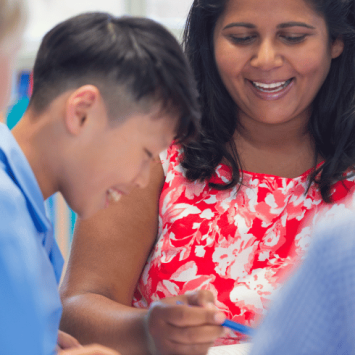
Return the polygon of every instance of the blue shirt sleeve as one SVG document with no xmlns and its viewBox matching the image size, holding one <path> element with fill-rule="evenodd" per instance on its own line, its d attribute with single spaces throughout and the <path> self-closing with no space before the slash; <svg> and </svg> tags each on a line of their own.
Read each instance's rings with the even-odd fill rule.
<svg viewBox="0 0 355 355">
<path fill-rule="evenodd" d="M 40 236 L 34 225 L 27 208 L 26 201 L 20 190 L 7 179 L 2 178 L 0 189 L 0 354 L 29 355 L 47 355 L 55 353 L 61 306 L 57 288 L 57 284 L 53 269 L 42 245 Z"/>
<path fill-rule="evenodd" d="M 355 225 L 355 213 L 352 214 L 329 224 L 325 224 L 315 235 L 314 242 L 304 263 L 298 271 L 280 292 L 279 296 L 275 301 L 255 337 L 251 355 L 297 355 L 355 354 Z"/>
</svg>

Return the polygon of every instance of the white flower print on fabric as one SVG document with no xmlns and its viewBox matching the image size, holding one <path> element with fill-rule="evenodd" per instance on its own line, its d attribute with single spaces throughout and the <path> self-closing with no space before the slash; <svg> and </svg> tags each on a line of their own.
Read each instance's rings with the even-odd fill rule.
<svg viewBox="0 0 355 355">
<path fill-rule="evenodd" d="M 178 146 L 173 145 L 161 156 L 165 175 L 165 182 L 160 198 L 159 213 L 159 230 L 156 244 L 152 250 L 141 276 L 134 296 L 133 305 L 137 307 L 148 307 L 151 302 L 167 297 L 199 289 L 211 290 L 216 299 L 216 304 L 230 319 L 252 326 L 256 326 L 265 313 L 284 279 L 304 256 L 311 240 L 313 226 L 318 223 L 321 210 L 329 218 L 351 207 L 351 202 L 345 203 L 343 198 L 347 195 L 351 195 L 355 188 L 354 177 L 335 184 L 332 190 L 334 203 L 328 206 L 324 203 L 318 190 L 312 185 L 307 192 L 309 171 L 294 179 L 247 172 L 243 172 L 243 184 L 237 194 L 237 187 L 226 191 L 219 191 L 209 187 L 206 182 L 189 182 L 184 176 L 180 162 L 182 153 Z M 210 181 L 220 183 L 228 181 L 232 175 L 229 166 L 221 164 L 216 169 L 216 174 Z M 216 345 L 237 343 L 241 339 L 239 334 L 231 333 L 217 340 Z"/>
</svg>

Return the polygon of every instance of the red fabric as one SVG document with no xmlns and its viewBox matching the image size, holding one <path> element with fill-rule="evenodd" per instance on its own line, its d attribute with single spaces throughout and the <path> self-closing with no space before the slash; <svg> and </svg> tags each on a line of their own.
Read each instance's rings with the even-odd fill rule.
<svg viewBox="0 0 355 355">
<path fill-rule="evenodd" d="M 311 224 L 316 222 L 318 213 L 324 204 L 318 191 L 313 185 L 306 194 L 309 171 L 294 179 L 244 172 L 243 185 L 238 192 L 236 188 L 224 192 L 209 188 L 207 183 L 191 183 L 186 180 L 180 165 L 181 153 L 176 146 L 172 146 L 163 161 L 166 178 L 160 199 L 159 231 L 156 244 L 152 251 L 140 278 L 133 302 L 135 307 L 147 307 L 153 301 L 199 289 L 206 289 L 212 291 L 216 298 L 216 305 L 226 313 L 227 317 L 241 323 L 253 326 L 257 324 L 280 285 L 284 277 L 304 255 L 310 241 Z M 354 189 L 354 177 L 342 182 L 336 183 L 333 188 L 334 204 L 326 208 L 335 210 L 340 207 L 342 198 Z M 229 181 L 231 173 L 229 166 L 221 164 L 216 170 L 215 182 Z M 239 334 L 233 333 L 218 340 L 215 345 L 237 343 L 240 339 Z M 306 217 L 309 223 L 303 223 Z"/>
</svg>

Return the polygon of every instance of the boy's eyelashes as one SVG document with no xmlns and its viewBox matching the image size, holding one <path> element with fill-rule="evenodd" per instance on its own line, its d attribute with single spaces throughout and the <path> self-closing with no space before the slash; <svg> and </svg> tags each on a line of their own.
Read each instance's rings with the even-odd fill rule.
<svg viewBox="0 0 355 355">
<path fill-rule="evenodd" d="M 159 154 L 155 156 L 154 157 L 153 152 L 152 154 L 149 150 L 145 149 L 145 151 L 149 159 L 150 160 L 154 163 L 160 162 L 160 158 Z"/>
<path fill-rule="evenodd" d="M 153 154 L 147 149 L 145 149 L 145 151 L 150 160 L 153 160 L 154 158 Z"/>
</svg>

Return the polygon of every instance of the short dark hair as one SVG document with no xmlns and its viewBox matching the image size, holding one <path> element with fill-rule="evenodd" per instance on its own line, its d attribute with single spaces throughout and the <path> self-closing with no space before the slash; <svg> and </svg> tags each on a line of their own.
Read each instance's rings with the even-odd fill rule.
<svg viewBox="0 0 355 355">
<path fill-rule="evenodd" d="M 59 24 L 46 34 L 41 43 L 35 62 L 33 73 L 33 91 L 29 106 L 37 112 L 44 111 L 54 99 L 66 91 L 88 84 L 92 84 L 98 87 L 108 107 L 109 115 L 116 119 L 121 111 L 149 111 L 159 103 L 161 113 L 173 114 L 179 118 L 176 130 L 176 139 L 181 142 L 195 133 L 200 115 L 198 103 L 198 94 L 192 72 L 180 46 L 174 37 L 161 25 L 150 19 L 129 17 L 115 17 L 107 13 L 95 12 L 73 17 Z"/>
<path fill-rule="evenodd" d="M 238 117 L 236 117 L 236 104 L 225 87 L 219 75 L 214 57 L 213 35 L 216 23 L 226 7 L 228 0 L 194 0 L 186 25 L 183 42 L 186 53 L 194 72 L 200 94 L 200 104 L 202 112 L 201 125 L 201 132 L 196 140 L 184 146 L 184 156 L 182 162 L 187 178 L 192 181 L 201 180 L 209 180 L 215 173 L 216 166 L 225 158 L 232 168 L 232 176 L 230 181 L 224 185 L 211 183 L 208 185 L 222 190 L 231 188 L 241 183 L 242 177 L 240 159 L 233 139 L 233 135 L 238 127 Z M 332 60 L 330 71 L 325 81 L 313 102 L 313 111 L 309 123 L 309 129 L 314 139 L 317 153 L 325 159 L 325 163 L 310 176 L 309 187 L 313 181 L 318 185 L 324 201 L 331 202 L 331 185 L 335 182 L 346 178 L 345 173 L 349 168 L 354 170 L 355 162 L 355 0 L 306 0 L 317 12 L 324 16 L 331 40 L 341 37 L 345 45 L 344 51 L 339 57 Z"/>
</svg>

